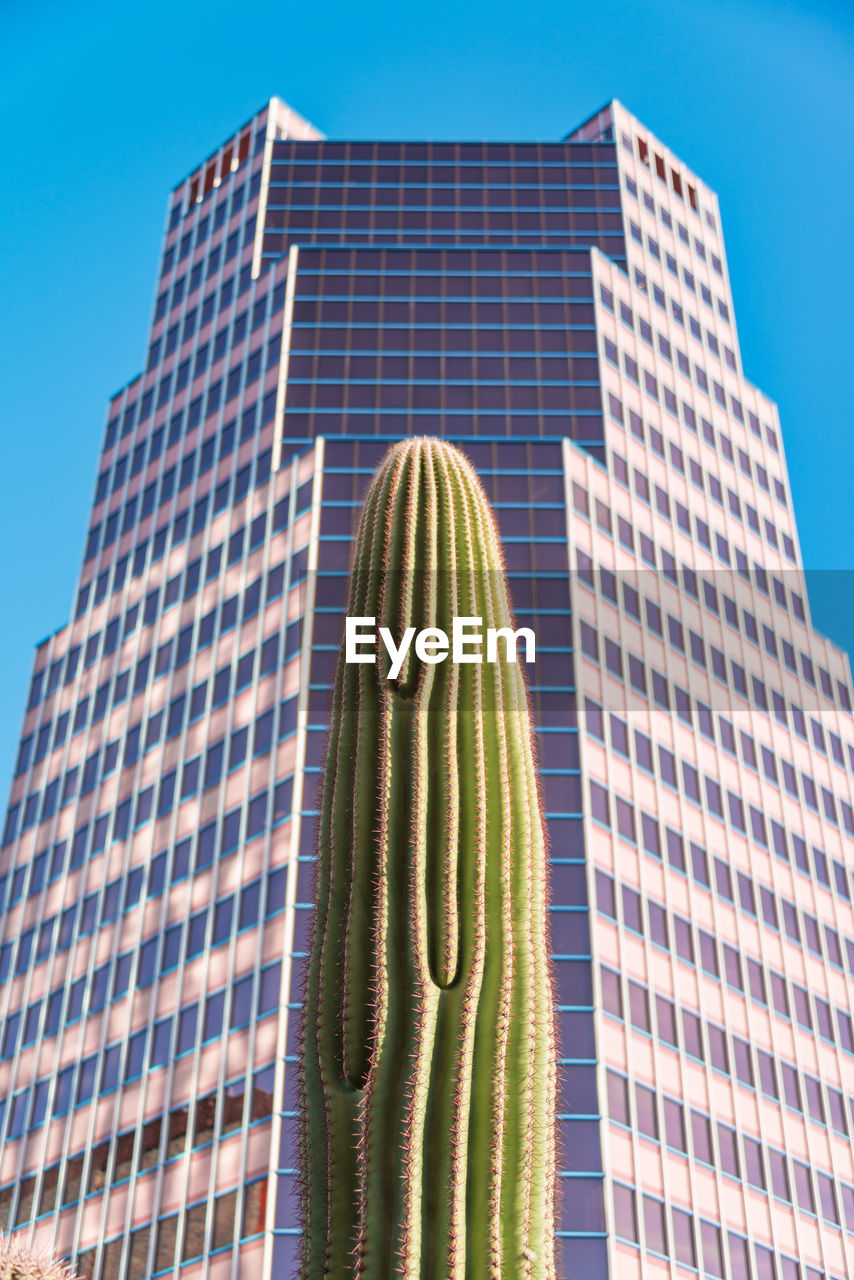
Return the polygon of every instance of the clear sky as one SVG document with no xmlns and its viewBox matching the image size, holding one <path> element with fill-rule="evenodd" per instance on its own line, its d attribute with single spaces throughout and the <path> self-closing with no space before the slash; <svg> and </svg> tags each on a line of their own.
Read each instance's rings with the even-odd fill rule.
<svg viewBox="0 0 854 1280">
<path fill-rule="evenodd" d="M 854 7 L 849 0 L 469 0 L 366 4 L 145 0 L 140 6 L 104 0 L 3 0 L 0 4 L 0 101 L 3 119 L 0 306 L 0 510 L 2 613 L 0 632 L 0 790 L 10 775 L 35 643 L 66 622 L 80 563 L 108 396 L 140 371 L 168 190 L 272 95 L 278 94 L 332 138 L 558 139 L 612 96 L 620 99 L 719 193 L 746 375 L 778 402 L 806 565 L 837 572 L 816 574 L 810 590 L 816 624 L 846 647 L 854 648 L 854 530 L 850 519 L 854 448 L 849 384 L 854 357 L 854 164 Z"/>
</svg>

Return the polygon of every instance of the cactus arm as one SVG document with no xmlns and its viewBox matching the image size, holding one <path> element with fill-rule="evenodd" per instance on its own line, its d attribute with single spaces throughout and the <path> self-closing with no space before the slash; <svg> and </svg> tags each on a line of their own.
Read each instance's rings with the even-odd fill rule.
<svg viewBox="0 0 854 1280">
<path fill-rule="evenodd" d="M 333 697 L 327 776 L 320 817 L 316 871 L 314 936 L 307 973 L 301 1082 L 302 1105 L 303 1273 L 308 1276 L 347 1276 L 360 1213 L 356 1168 L 359 1137 L 359 1085 L 368 1065 L 357 1055 L 366 1042 L 364 1017 L 360 1020 L 341 994 L 342 1014 L 336 1012 L 340 1001 L 329 997 L 338 987 L 346 939 L 344 931 L 345 907 L 353 882 L 371 885 L 374 854 L 368 838 L 372 825 L 360 815 L 376 812 L 376 717 L 373 699 L 360 696 L 364 667 L 342 664 Z M 378 554 L 375 562 L 363 563 L 353 577 L 350 610 L 358 614 L 370 596 L 370 582 L 382 563 Z M 384 498 L 383 485 L 371 492 L 362 515 L 362 525 L 370 527 Z M 365 964 L 370 953 L 366 937 L 361 948 Z M 366 981 L 358 994 L 363 1006 Z M 352 931 L 352 907 L 346 925 Z"/>
<path fill-rule="evenodd" d="M 301 1122 L 302 1267 L 304 1275 L 326 1276 L 327 1239 L 329 1222 L 329 1189 L 332 1179 L 326 1175 L 329 1149 L 329 1110 L 327 1100 L 336 1084 L 330 1069 L 330 1042 L 332 1035 L 322 995 L 326 973 L 323 942 L 330 920 L 331 865 L 321 853 L 316 862 L 314 935 L 305 987 L 300 1076 Z M 330 850 L 333 845 L 333 832 L 340 845 L 340 820 L 333 824 L 334 794 L 333 802 L 324 805 L 320 819 L 319 850 Z M 343 688 L 337 687 L 333 704 L 329 759 L 336 758 L 345 721 L 342 714 Z"/>
</svg>

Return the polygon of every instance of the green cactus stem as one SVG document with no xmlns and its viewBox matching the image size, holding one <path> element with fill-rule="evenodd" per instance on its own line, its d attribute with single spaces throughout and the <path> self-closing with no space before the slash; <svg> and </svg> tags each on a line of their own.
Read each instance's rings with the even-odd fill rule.
<svg viewBox="0 0 854 1280">
<path fill-rule="evenodd" d="M 390 657 L 378 639 L 373 663 L 337 663 L 319 831 L 314 932 L 306 980 L 301 1075 L 302 1280 L 349 1280 L 554 1280 L 554 1237 L 556 1052 L 547 924 L 547 865 L 523 668 L 499 641 L 497 663 L 425 663 L 411 645 L 397 679 L 389 680 Z M 482 618 L 483 629 L 513 627 L 497 529 L 476 473 L 458 450 L 437 439 L 410 439 L 393 447 L 378 468 L 365 501 L 355 542 L 348 612 L 388 627 L 398 644 L 406 628 L 440 628 L 450 635 L 454 616 Z"/>
</svg>

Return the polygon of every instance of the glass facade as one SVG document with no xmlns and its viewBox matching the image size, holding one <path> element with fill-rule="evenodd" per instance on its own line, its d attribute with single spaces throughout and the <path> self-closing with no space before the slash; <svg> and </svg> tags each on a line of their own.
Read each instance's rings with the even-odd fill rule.
<svg viewBox="0 0 854 1280">
<path fill-rule="evenodd" d="M 297 1258 L 296 1057 L 301 974 L 310 928 L 316 805 L 355 518 L 370 476 L 391 441 L 413 433 L 454 439 L 476 466 L 497 515 L 518 622 L 538 636 L 530 694 L 551 850 L 552 937 L 561 1050 L 559 1256 L 569 1276 L 854 1277 L 854 1029 L 850 988 L 854 964 L 854 728 L 848 659 L 811 629 L 775 405 L 743 378 L 716 196 L 616 102 L 558 144 L 329 143 L 276 98 L 171 193 L 145 370 L 111 400 L 73 617 L 37 650 L 0 854 L 0 1223 L 50 1244 L 92 1278 L 290 1276 Z"/>
</svg>

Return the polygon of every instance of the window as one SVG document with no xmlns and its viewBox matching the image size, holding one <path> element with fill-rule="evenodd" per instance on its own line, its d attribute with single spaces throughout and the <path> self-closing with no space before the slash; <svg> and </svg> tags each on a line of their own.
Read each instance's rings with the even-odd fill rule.
<svg viewBox="0 0 854 1280">
<path fill-rule="evenodd" d="M 761 1144 L 756 1140 L 744 1135 L 745 1172 L 749 1185 L 765 1191 L 766 1185 Z"/>
<path fill-rule="evenodd" d="M 797 1161 L 793 1161 L 795 1177 L 795 1185 L 798 1204 L 800 1208 L 811 1214 L 815 1214 L 815 1203 L 809 1166 Z"/>
<path fill-rule="evenodd" d="M 711 1128 L 709 1118 L 698 1111 L 691 1111 L 691 1126 L 694 1152 L 694 1156 L 696 1160 L 707 1165 L 712 1165 Z"/>
<path fill-rule="evenodd" d="M 658 1036 L 662 1042 L 676 1048 L 678 1043 L 677 1038 L 675 1008 L 672 1002 L 659 994 L 655 999 Z"/>
<path fill-rule="evenodd" d="M 775 1197 L 791 1204 L 791 1196 L 787 1165 L 783 1153 L 772 1150 L 768 1150 L 768 1160 L 771 1177 L 771 1188 Z"/>
<path fill-rule="evenodd" d="M 618 1238 L 637 1244 L 638 1240 L 638 1231 L 635 1194 L 634 1189 L 615 1183 L 613 1187 L 615 1232 Z"/>
<path fill-rule="evenodd" d="M 619 1019 L 622 1019 L 622 1000 L 619 974 L 602 965 L 601 975 L 604 1011 Z"/>
<path fill-rule="evenodd" d="M 723 1172 L 735 1178 L 740 1178 L 740 1167 L 736 1131 L 723 1124 L 719 1123 L 717 1127 L 721 1166 Z"/>
<path fill-rule="evenodd" d="M 678 1263 L 693 1270 L 696 1268 L 696 1256 L 692 1215 L 675 1207 L 672 1210 L 673 1236 L 673 1247 L 674 1255 Z"/>
</svg>

